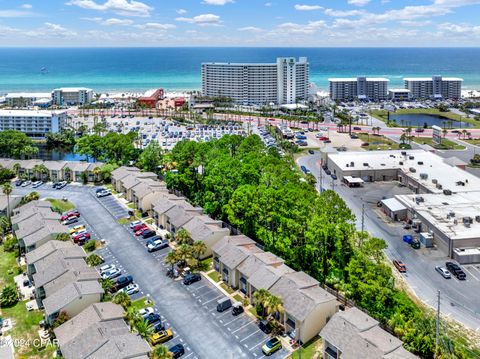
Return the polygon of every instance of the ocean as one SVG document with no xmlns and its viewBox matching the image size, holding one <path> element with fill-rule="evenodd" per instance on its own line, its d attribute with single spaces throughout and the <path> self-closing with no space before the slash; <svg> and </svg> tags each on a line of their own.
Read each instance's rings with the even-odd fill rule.
<svg viewBox="0 0 480 359">
<path fill-rule="evenodd" d="M 403 87 L 402 77 L 442 75 L 460 77 L 464 78 L 464 89 L 480 89 L 480 67 L 477 62 L 480 57 L 480 48 L 204 48 L 182 47 L 184 48 L 0 48 L 0 93 L 24 91 L 49 91 L 57 87 L 74 87 L 83 86 L 93 88 L 96 92 L 141 91 L 152 88 L 162 87 L 168 90 L 192 90 L 201 88 L 201 76 L 200 63 L 205 62 L 274 62 L 277 57 L 295 56 L 294 57 L 306 56 L 310 63 L 310 80 L 321 89 L 328 90 L 328 78 L 365 76 L 386 77 L 390 79 L 390 87 Z"/>
</svg>

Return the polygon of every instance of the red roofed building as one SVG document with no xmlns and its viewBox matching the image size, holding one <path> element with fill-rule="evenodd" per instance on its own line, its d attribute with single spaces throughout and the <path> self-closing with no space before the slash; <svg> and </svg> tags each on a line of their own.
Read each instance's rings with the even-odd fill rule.
<svg viewBox="0 0 480 359">
<path fill-rule="evenodd" d="M 154 89 L 146 92 L 143 96 L 138 98 L 138 104 L 141 105 L 145 105 L 146 107 L 155 108 L 158 101 L 164 98 L 164 90 L 162 89 Z"/>
<path fill-rule="evenodd" d="M 183 97 L 178 97 L 174 99 L 174 106 L 177 107 L 182 107 L 186 102 L 185 98 Z"/>
</svg>

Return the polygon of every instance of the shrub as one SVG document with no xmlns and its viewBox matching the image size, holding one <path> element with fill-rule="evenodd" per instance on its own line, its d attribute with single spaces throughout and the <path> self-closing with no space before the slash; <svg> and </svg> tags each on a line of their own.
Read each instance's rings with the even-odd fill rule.
<svg viewBox="0 0 480 359">
<path fill-rule="evenodd" d="M 89 240 L 84 246 L 85 251 L 87 252 L 91 252 L 95 250 L 96 248 L 96 241 L 94 240 Z"/>
<path fill-rule="evenodd" d="M 86 259 L 86 263 L 89 265 L 93 267 L 94 266 L 100 265 L 103 261 L 101 257 L 99 255 L 95 254 L 90 254 Z"/>
<path fill-rule="evenodd" d="M 16 238 L 14 237 L 10 237 L 4 241 L 4 250 L 7 252 L 12 252 L 17 248 L 18 244 L 18 242 Z"/>
<path fill-rule="evenodd" d="M 3 288 L 3 289 L 0 295 L 0 303 L 1 307 L 10 307 L 14 305 L 18 302 L 18 295 L 16 289 L 13 285 L 8 285 Z"/>
<path fill-rule="evenodd" d="M 70 320 L 70 316 L 66 313 L 67 312 L 61 311 L 56 319 L 53 324 L 53 327 L 56 328 L 61 325 Z"/>
<path fill-rule="evenodd" d="M 55 236 L 55 240 L 62 241 L 69 241 L 71 238 L 69 234 L 64 232 L 63 233 L 59 233 Z"/>
</svg>

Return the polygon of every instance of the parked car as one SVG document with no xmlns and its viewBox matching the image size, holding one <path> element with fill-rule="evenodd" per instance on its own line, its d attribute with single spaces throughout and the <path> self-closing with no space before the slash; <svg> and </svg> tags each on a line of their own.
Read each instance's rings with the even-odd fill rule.
<svg viewBox="0 0 480 359">
<path fill-rule="evenodd" d="M 102 279 L 112 279 L 120 276 L 121 274 L 121 273 L 120 269 L 116 268 L 113 268 L 106 271 L 102 274 Z"/>
<path fill-rule="evenodd" d="M 232 315 L 235 316 L 236 316 L 244 312 L 244 309 L 241 303 L 239 302 L 235 302 L 232 307 Z"/>
<path fill-rule="evenodd" d="M 150 238 L 156 235 L 156 232 L 152 230 L 149 229 L 145 231 L 142 234 L 142 238 L 145 239 Z"/>
<path fill-rule="evenodd" d="M 62 221 L 62 224 L 65 225 L 70 225 L 75 223 L 78 222 L 78 218 L 76 217 L 69 217 L 71 218 L 67 218 L 67 219 Z"/>
<path fill-rule="evenodd" d="M 116 265 L 114 264 L 108 264 L 101 266 L 99 269 L 99 271 L 101 275 L 107 271 L 114 269 L 116 269 Z"/>
<path fill-rule="evenodd" d="M 104 190 L 96 193 L 97 198 L 105 197 L 111 195 L 112 195 L 111 191 L 107 190 Z"/>
<path fill-rule="evenodd" d="M 137 220 L 130 223 L 130 229 L 132 229 L 132 230 L 137 226 L 141 226 L 142 224 L 143 223 L 139 220 Z"/>
<path fill-rule="evenodd" d="M 436 266 L 435 269 L 438 273 L 439 273 L 446 279 L 450 279 L 451 277 L 451 273 L 444 267 L 440 266 Z"/>
<path fill-rule="evenodd" d="M 355 134 L 351 134 L 350 137 L 352 139 L 358 139 L 359 137 L 359 136 Z"/>
<path fill-rule="evenodd" d="M 393 264 L 400 273 L 406 273 L 407 270 L 405 264 L 402 262 L 398 260 L 393 260 Z"/>
<path fill-rule="evenodd" d="M 312 155 L 314 154 L 314 150 L 310 150 L 312 149 L 308 150 L 308 153 Z"/>
<path fill-rule="evenodd" d="M 43 186 L 43 182 L 41 181 L 36 181 L 32 183 L 32 187 L 35 188 L 37 188 L 41 186 L 42 184 Z"/>
<path fill-rule="evenodd" d="M 121 290 L 124 292 L 129 295 L 132 295 L 139 292 L 139 286 L 135 283 L 131 283 L 133 284 L 130 284 Z"/>
<path fill-rule="evenodd" d="M 326 175 L 331 175 L 331 171 L 328 169 L 325 170 Z"/>
<path fill-rule="evenodd" d="M 138 313 L 141 317 L 145 319 L 147 316 L 154 313 L 154 311 L 153 307 L 148 307 L 140 309 Z"/>
<path fill-rule="evenodd" d="M 69 232 L 71 233 L 69 234 L 73 234 L 77 232 L 84 231 L 85 229 L 85 225 L 81 224 L 83 225 L 77 225 L 71 228 Z M 76 218 L 75 216 L 74 218 Z"/>
<path fill-rule="evenodd" d="M 25 187 L 29 186 L 32 182 L 29 180 L 26 181 L 21 184 L 21 187 Z"/>
<path fill-rule="evenodd" d="M 136 231 L 135 232 L 135 236 L 139 236 L 143 234 L 145 232 L 151 229 L 146 225 L 143 225 L 141 228 Z"/>
<path fill-rule="evenodd" d="M 324 141 L 329 140 L 329 138 L 325 136 L 321 136 L 318 138 L 320 141 Z"/>
<path fill-rule="evenodd" d="M 450 273 L 454 275 L 459 280 L 466 280 L 466 275 L 459 265 L 453 262 L 446 262 L 445 264 L 447 269 L 451 272 Z"/>
<path fill-rule="evenodd" d="M 361 127 L 356 126 L 352 128 L 354 129 L 353 130 L 361 131 L 362 130 Z"/>
<path fill-rule="evenodd" d="M 216 309 L 218 312 L 222 312 L 228 309 L 232 306 L 232 302 L 231 302 L 230 298 L 226 297 L 223 298 L 218 300 Z"/>
<path fill-rule="evenodd" d="M 153 329 L 153 333 L 157 333 L 163 330 L 165 330 L 165 326 L 164 325 L 161 321 L 157 321 L 157 322 L 152 323 Z"/>
<path fill-rule="evenodd" d="M 118 278 L 113 288 L 115 291 L 119 291 L 119 290 L 124 288 L 130 284 L 133 283 L 133 277 L 129 275 L 127 276 L 123 276 Z"/>
<path fill-rule="evenodd" d="M 264 333 L 269 334 L 272 332 L 272 324 L 267 320 L 261 320 L 259 323 L 259 329 L 264 332 Z"/>
<path fill-rule="evenodd" d="M 184 285 L 189 285 L 196 282 L 201 280 L 201 275 L 198 273 L 187 273 L 189 274 L 185 275 L 183 282 Z"/>
<path fill-rule="evenodd" d="M 331 176 L 331 177 L 333 180 L 337 180 L 338 179 L 336 175 L 337 174 L 332 173 Z"/>
<path fill-rule="evenodd" d="M 61 218 L 62 222 L 63 221 L 69 218 L 74 217 L 80 217 L 80 212 L 77 210 L 71 210 L 73 211 L 69 211 L 62 213 Z"/>
<path fill-rule="evenodd" d="M 270 339 L 262 346 L 262 351 L 266 356 L 270 356 L 271 355 L 282 348 L 281 342 L 279 338 L 278 337 L 274 337 Z"/>
<path fill-rule="evenodd" d="M 151 313 L 144 317 L 144 318 L 149 324 L 153 324 L 158 322 L 160 321 L 161 323 L 161 316 L 159 314 L 153 313 Z"/>
<path fill-rule="evenodd" d="M 151 243 L 149 243 L 147 244 L 147 248 L 148 252 L 152 252 L 166 248 L 170 245 L 169 244 L 168 240 L 167 240 L 158 239 Z"/>
<path fill-rule="evenodd" d="M 19 187 L 20 186 L 23 184 L 24 180 L 20 179 L 19 179 L 14 182 L 15 186 Z"/>
<path fill-rule="evenodd" d="M 154 346 L 165 342 L 173 338 L 173 333 L 172 329 L 168 328 L 170 329 L 163 330 L 150 336 L 150 343 Z"/>
<path fill-rule="evenodd" d="M 83 242 L 91 238 L 91 236 L 88 232 L 84 231 L 83 232 L 79 232 L 73 235 L 72 238 L 75 244 L 76 243 Z"/>
<path fill-rule="evenodd" d="M 58 182 L 55 188 L 55 189 L 59 190 L 64 188 L 65 186 L 66 188 L 67 182 L 65 181 L 60 181 L 62 182 Z"/>
<path fill-rule="evenodd" d="M 142 223 L 138 224 L 137 224 L 130 228 L 134 231 L 135 232 L 146 229 L 148 228 L 146 224 Z"/>
<path fill-rule="evenodd" d="M 184 346 L 183 345 L 179 343 L 169 348 L 169 352 L 170 352 L 174 359 L 180 358 L 185 352 Z"/>
</svg>

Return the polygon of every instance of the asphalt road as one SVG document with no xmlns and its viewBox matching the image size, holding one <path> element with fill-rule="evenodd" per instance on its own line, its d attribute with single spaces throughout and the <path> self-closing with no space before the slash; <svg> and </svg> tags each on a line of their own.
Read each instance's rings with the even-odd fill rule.
<svg viewBox="0 0 480 359">
<path fill-rule="evenodd" d="M 181 342 L 187 350 L 183 358 L 223 358 L 227 359 L 248 358 L 264 358 L 261 347 L 268 338 L 245 313 L 236 318 L 232 317 L 230 310 L 223 313 L 216 313 L 216 301 L 224 296 L 219 290 L 204 278 L 199 282 L 187 287 L 180 281 L 175 281 L 165 276 L 166 266 L 163 260 L 170 248 L 152 254 L 146 251 L 144 240 L 133 236 L 127 225 L 121 225 L 116 221 L 126 214 L 126 210 L 112 197 L 96 199 L 93 187 L 70 185 L 59 191 L 51 189 L 48 184 L 34 190 L 39 192 L 42 198 L 50 197 L 57 198 L 65 197 L 76 205 L 81 214 L 81 224 L 85 224 L 97 239 L 105 239 L 107 246 L 99 252 L 105 259 L 106 264 L 115 263 L 122 273 L 132 275 L 135 281 L 141 288 L 141 292 L 134 295 L 132 300 L 147 294 L 155 303 L 155 310 L 161 315 L 165 325 L 174 329 L 175 338 L 165 344 L 169 346 Z M 31 188 L 15 188 L 13 193 L 23 195 L 32 191 Z M 284 358 L 288 353 L 283 349 L 271 356 L 275 358 Z"/>
<path fill-rule="evenodd" d="M 386 253 L 389 258 L 402 260 L 406 265 L 408 270 L 404 277 L 410 287 L 422 301 L 435 308 L 437 304 L 437 290 L 441 291 L 441 310 L 442 314 L 453 318 L 469 327 L 478 331 L 480 330 L 480 280 L 480 266 L 471 265 L 465 266 L 467 277 L 467 281 L 458 281 L 455 277 L 449 280 L 445 279 L 435 271 L 434 266 L 443 265 L 448 259 L 446 255 L 439 250 L 425 249 L 415 250 L 402 241 L 402 236 L 408 232 L 399 224 L 386 223 L 383 215 L 379 214 L 376 204 L 384 196 L 388 197 L 406 190 L 400 188 L 393 183 L 385 183 L 365 184 L 365 188 L 349 188 L 338 181 L 334 181 L 323 172 L 323 188 L 332 189 L 332 182 L 334 182 L 334 189 L 345 201 L 357 218 L 357 228 L 361 229 L 362 204 L 365 204 L 364 228 L 372 235 L 385 240 L 389 244 Z M 320 167 L 320 160 L 318 155 L 310 155 L 298 158 L 297 162 L 299 166 L 303 165 L 311 171 L 318 179 Z"/>
</svg>

